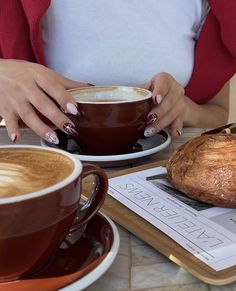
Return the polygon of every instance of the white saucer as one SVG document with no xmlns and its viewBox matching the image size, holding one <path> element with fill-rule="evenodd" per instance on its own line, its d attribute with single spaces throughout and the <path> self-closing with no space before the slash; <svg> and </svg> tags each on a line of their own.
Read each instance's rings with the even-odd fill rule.
<svg viewBox="0 0 236 291">
<path fill-rule="evenodd" d="M 80 279 L 63 288 L 58 290 L 65 291 L 69 291 L 82 290 L 87 287 L 93 283 L 105 273 L 111 265 L 116 257 L 119 249 L 120 240 L 119 233 L 117 228 L 113 222 L 108 216 L 103 213 L 101 214 L 106 218 L 110 225 L 112 229 L 114 237 L 113 243 L 109 252 L 106 256 L 104 260 L 92 271 Z"/>
<path fill-rule="evenodd" d="M 132 164 L 150 156 L 151 156 L 164 149 L 170 144 L 171 140 L 170 134 L 165 129 L 160 133 L 158 133 L 154 136 L 149 138 L 143 139 L 138 140 L 138 144 L 141 145 L 143 150 L 141 151 L 131 153 L 116 155 L 100 155 L 102 156 L 93 155 L 73 154 L 76 156 L 82 161 L 90 162 L 95 163 L 103 167 L 110 167 L 121 166 L 129 164 Z M 45 140 L 41 139 L 40 142 L 41 146 L 48 147 L 54 147 L 59 148 L 58 146 L 51 144 L 47 143 Z"/>
</svg>

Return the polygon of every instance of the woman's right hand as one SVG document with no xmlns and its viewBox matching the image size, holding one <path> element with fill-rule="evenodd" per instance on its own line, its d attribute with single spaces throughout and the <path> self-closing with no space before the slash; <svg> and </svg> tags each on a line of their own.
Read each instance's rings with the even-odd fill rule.
<svg viewBox="0 0 236 291">
<path fill-rule="evenodd" d="M 55 102 L 61 107 L 63 111 L 74 115 L 78 114 L 76 102 L 66 89 L 71 88 L 89 86 L 85 83 L 82 83 L 70 80 L 39 64 L 21 60 L 0 59 L 0 116 L 4 119 L 10 139 L 14 142 L 20 139 L 20 134 L 18 120 L 20 119 L 37 134 L 49 142 L 57 144 L 59 142 L 56 134 L 36 113 L 35 108 L 44 116 L 50 120 L 56 127 L 69 134 L 74 136 L 78 134 L 73 123 L 58 107 Z"/>
</svg>

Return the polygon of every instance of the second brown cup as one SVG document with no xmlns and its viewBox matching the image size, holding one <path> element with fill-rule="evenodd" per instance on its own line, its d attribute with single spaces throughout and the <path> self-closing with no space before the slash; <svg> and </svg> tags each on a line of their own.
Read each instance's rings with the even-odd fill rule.
<svg viewBox="0 0 236 291">
<path fill-rule="evenodd" d="M 126 154 L 132 151 L 133 147 L 138 140 L 142 137 L 144 129 L 146 125 L 146 118 L 152 106 L 152 92 L 141 88 L 120 86 L 95 86 L 93 87 L 79 88 L 69 90 L 78 104 L 78 108 L 79 114 L 76 116 L 68 114 L 69 117 L 74 123 L 78 132 L 78 136 L 73 138 L 79 145 L 82 154 L 95 155 L 109 155 Z"/>
</svg>

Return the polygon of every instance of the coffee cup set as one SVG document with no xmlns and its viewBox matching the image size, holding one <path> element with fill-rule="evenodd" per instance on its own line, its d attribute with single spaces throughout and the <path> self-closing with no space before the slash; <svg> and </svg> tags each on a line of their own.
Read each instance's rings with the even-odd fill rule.
<svg viewBox="0 0 236 291">
<path fill-rule="evenodd" d="M 68 116 L 74 123 L 79 134 L 75 137 L 70 136 L 58 129 L 56 131 L 60 141 L 57 146 L 41 139 L 41 145 L 47 147 L 53 147 L 62 149 L 72 153 L 83 162 L 91 162 L 103 167 L 114 167 L 132 164 L 140 161 L 145 160 L 165 148 L 170 144 L 171 138 L 168 132 L 164 130 L 149 138 L 145 138 L 143 134 L 146 124 L 147 115 L 152 106 L 152 92 L 141 88 L 121 86 L 96 86 L 69 90 L 77 103 L 79 114 L 77 115 L 68 114 Z"/>
<path fill-rule="evenodd" d="M 55 148 L 47 144 L 43 146 L 23 145 L 12 145 L 0 146 L 0 290 L 31 290 L 37 286 L 37 291 L 64 289 L 73 287 L 77 290 L 81 290 L 88 286 L 101 276 L 112 264 L 118 252 L 119 244 L 119 234 L 114 222 L 99 211 L 105 199 L 108 188 L 108 179 L 104 170 L 94 163 L 82 163 L 79 155 L 69 153 L 65 149 Z M 133 147 L 142 136 L 145 125 L 146 117 L 151 107 L 151 92 L 143 89 L 131 87 L 91 87 L 69 90 L 78 104 L 79 114 L 75 116 L 69 115 L 77 128 L 79 133 L 78 137 L 72 139 L 85 157 L 94 156 L 106 156 L 121 157 L 129 153 L 134 154 Z M 90 178 L 92 185 L 89 189 L 81 182 Z M 169 143 L 169 135 L 165 132 L 162 137 L 166 140 L 160 144 Z M 89 191 L 89 198 L 84 202 L 82 192 Z"/>
</svg>

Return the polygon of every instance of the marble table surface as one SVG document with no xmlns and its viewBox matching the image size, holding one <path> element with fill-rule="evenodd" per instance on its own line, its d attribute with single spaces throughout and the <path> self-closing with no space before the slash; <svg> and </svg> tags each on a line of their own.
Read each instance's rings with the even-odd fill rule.
<svg viewBox="0 0 236 291">
<path fill-rule="evenodd" d="M 236 283 L 223 286 L 215 286 L 204 283 L 174 263 L 134 235 L 122 227 L 116 224 L 120 234 L 120 246 L 118 254 L 115 260 L 109 269 L 96 281 L 85 290 L 90 291 L 123 291 L 140 290 L 150 291 L 195 290 L 210 290 L 214 291 L 227 290 L 236 290 Z M 172 152 L 182 144 L 189 139 L 202 133 L 205 129 L 193 128 L 186 128 L 180 138 L 173 140 L 169 146 L 152 157 L 149 161 L 156 161 L 168 159 Z M 28 129 L 22 129 L 22 138 L 19 144 L 30 144 L 39 145 L 40 138 Z M 5 128 L 0 128 L 0 144 L 9 144 L 11 143 L 7 135 Z M 111 169 L 104 169 L 108 171 Z M 134 166 L 141 164 L 135 164 Z M 122 168 L 116 168 L 119 170 Z"/>
</svg>

